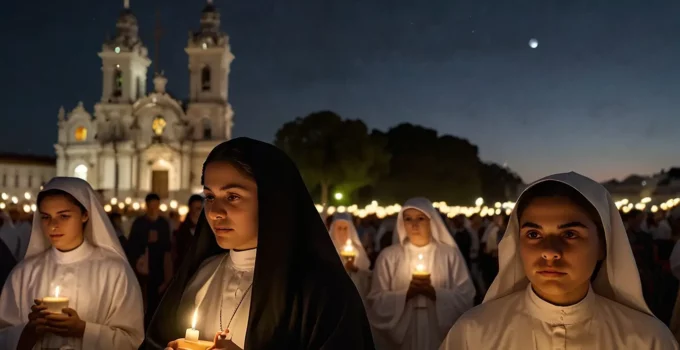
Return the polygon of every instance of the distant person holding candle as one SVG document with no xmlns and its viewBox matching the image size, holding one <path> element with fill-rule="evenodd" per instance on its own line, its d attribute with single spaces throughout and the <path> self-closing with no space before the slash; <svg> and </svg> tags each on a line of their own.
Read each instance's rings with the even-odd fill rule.
<svg viewBox="0 0 680 350">
<path fill-rule="evenodd" d="M 499 246 L 500 272 L 490 287 L 482 304 L 463 315 L 452 328 L 440 350 L 496 350 L 557 349 L 678 350 L 678 345 L 667 327 L 652 314 L 644 300 L 636 264 L 620 214 L 610 195 L 602 185 L 584 176 L 572 172 L 549 176 L 532 184 L 521 194 L 509 221 L 506 232 Z"/>
<path fill-rule="evenodd" d="M 238 138 L 218 145 L 208 156 L 203 167 L 202 181 L 205 198 L 204 209 L 197 226 L 192 248 L 186 252 L 183 264 L 165 295 L 147 331 L 146 349 L 180 348 L 193 339 L 213 342 L 218 332 L 225 333 L 230 349 L 373 349 L 372 336 L 361 298 L 338 257 L 332 241 L 295 165 L 280 149 L 265 143 L 246 138 Z M 195 311 L 196 315 L 195 327 L 191 321 Z"/>
<path fill-rule="evenodd" d="M 141 291 L 105 210 L 96 198 L 95 193 L 88 183 L 78 178 L 56 177 L 47 183 L 37 197 L 37 210 L 34 215 L 30 241 L 25 257 L 12 272 L 4 286 L 0 299 L 0 349 L 57 349 L 66 346 L 81 350 L 100 349 L 137 349 L 143 340 L 143 313 Z"/>
<path fill-rule="evenodd" d="M 370 281 L 371 275 L 369 258 L 360 240 L 351 215 L 347 213 L 336 213 L 333 217 L 332 223 L 330 227 L 330 234 L 336 249 L 342 260 L 346 270 L 357 288 L 362 298 L 366 296 L 370 288 Z"/>
<path fill-rule="evenodd" d="M 368 296 L 368 302 L 372 305 L 371 321 L 386 349 L 419 350 L 437 349 L 447 332 L 459 316 L 472 307 L 475 290 L 469 275 L 465 261 L 448 231 L 440 215 L 429 200 L 422 198 L 414 198 L 404 204 L 398 216 L 396 227 L 398 242 L 384 249 L 380 254 L 375 265 L 371 290 Z"/>
</svg>

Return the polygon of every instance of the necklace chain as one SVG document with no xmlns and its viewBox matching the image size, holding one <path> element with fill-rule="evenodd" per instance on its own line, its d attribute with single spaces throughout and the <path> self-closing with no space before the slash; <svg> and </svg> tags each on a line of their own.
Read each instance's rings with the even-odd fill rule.
<svg viewBox="0 0 680 350">
<path fill-rule="evenodd" d="M 227 325 L 226 329 L 229 329 L 229 327 L 234 318 L 236 313 L 240 307 L 251 288 L 252 286 L 252 282 L 244 292 L 241 298 L 233 312 L 231 316 Z M 223 328 L 222 314 L 224 297 L 224 293 L 222 293 L 220 304 L 219 322 L 220 324 L 220 332 L 224 332 L 225 328 Z"/>
</svg>

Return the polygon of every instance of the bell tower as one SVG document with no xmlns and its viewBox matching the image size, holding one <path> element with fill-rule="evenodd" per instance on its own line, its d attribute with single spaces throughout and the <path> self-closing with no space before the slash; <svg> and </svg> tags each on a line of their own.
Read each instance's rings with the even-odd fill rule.
<svg viewBox="0 0 680 350">
<path fill-rule="evenodd" d="M 212 0 L 208 0 L 201 14 L 200 26 L 197 31 L 189 33 L 188 45 L 185 50 L 189 57 L 189 104 L 187 110 L 187 115 L 190 119 L 194 140 L 226 140 L 231 138 L 231 133 L 233 112 L 228 101 L 228 92 L 230 65 L 234 58 L 229 45 L 229 37 L 220 29 L 221 23 L 220 14 Z"/>
<path fill-rule="evenodd" d="M 146 84 L 147 70 L 151 62 L 148 56 L 148 51 L 139 38 L 139 29 L 137 19 L 130 9 L 129 0 L 124 0 L 124 5 L 116 23 L 116 32 L 115 36 L 106 40 L 102 47 L 102 51 L 98 54 L 102 61 L 103 84 L 101 102 L 106 103 L 116 103 L 129 104 L 144 96 L 146 91 Z"/>
</svg>

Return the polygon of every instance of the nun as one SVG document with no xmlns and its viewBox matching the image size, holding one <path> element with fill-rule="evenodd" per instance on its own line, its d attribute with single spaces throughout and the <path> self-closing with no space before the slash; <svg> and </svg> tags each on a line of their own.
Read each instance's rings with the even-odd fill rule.
<svg viewBox="0 0 680 350">
<path fill-rule="evenodd" d="M 197 224 L 194 242 L 185 255 L 183 263 L 157 309 L 147 332 L 146 345 L 148 349 L 178 348 L 188 333 L 187 329 L 195 329 L 199 340 L 212 342 L 217 333 L 228 337 L 232 349 L 374 349 L 373 340 L 362 300 L 336 253 L 335 247 L 295 165 L 281 150 L 269 144 L 246 138 L 237 138 L 221 144 L 211 151 L 203 165 L 202 181 L 205 198 L 204 210 Z"/>
<path fill-rule="evenodd" d="M 5 349 L 107 349 L 137 349 L 143 340 L 143 308 L 141 290 L 106 213 L 89 184 L 79 178 L 57 177 L 49 181 L 38 195 L 30 239 L 25 258 L 14 269 L 6 282 L 0 295 L 0 348 Z"/>
<path fill-rule="evenodd" d="M 482 304 L 463 315 L 452 328 L 440 350 L 490 349 L 526 350 L 531 349 L 643 349 L 664 350 L 678 349 L 678 345 L 667 327 L 651 313 L 643 298 L 639 275 L 623 223 L 613 200 L 604 187 L 587 177 L 572 172 L 549 176 L 529 186 L 520 197 L 510 219 L 506 232 L 499 246 L 500 272 L 490 287 Z"/>
<path fill-rule="evenodd" d="M 446 227 L 440 215 L 435 209 L 430 201 L 424 198 L 415 198 L 406 202 L 398 215 L 396 229 L 399 242 L 384 249 L 378 257 L 374 271 L 371 290 L 367 298 L 370 305 L 372 326 L 376 329 L 377 335 L 385 349 L 420 350 L 437 349 L 447 332 L 459 316 L 472 307 L 475 291 L 463 257 Z"/>
<path fill-rule="evenodd" d="M 371 275 L 369 258 L 360 240 L 351 215 L 347 213 L 336 213 L 333 217 L 329 232 L 332 239 L 338 255 L 340 256 L 347 272 L 357 288 L 362 298 L 366 296 L 370 287 L 370 281 Z"/>
</svg>

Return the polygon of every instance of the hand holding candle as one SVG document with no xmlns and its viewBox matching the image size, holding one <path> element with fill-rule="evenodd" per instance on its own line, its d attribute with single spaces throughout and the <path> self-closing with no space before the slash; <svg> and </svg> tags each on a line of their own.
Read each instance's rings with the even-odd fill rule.
<svg viewBox="0 0 680 350">
<path fill-rule="evenodd" d="M 69 307 L 69 297 L 60 296 L 60 286 L 55 286 L 54 296 L 44 297 L 41 302 L 47 307 L 47 311 L 51 313 L 58 313 L 56 314 L 62 313 L 62 310 Z"/>
<path fill-rule="evenodd" d="M 356 257 L 357 253 L 356 249 L 353 246 L 351 239 L 348 239 L 341 252 L 341 255 L 343 259 L 346 263 L 354 261 L 355 257 Z"/>
</svg>

